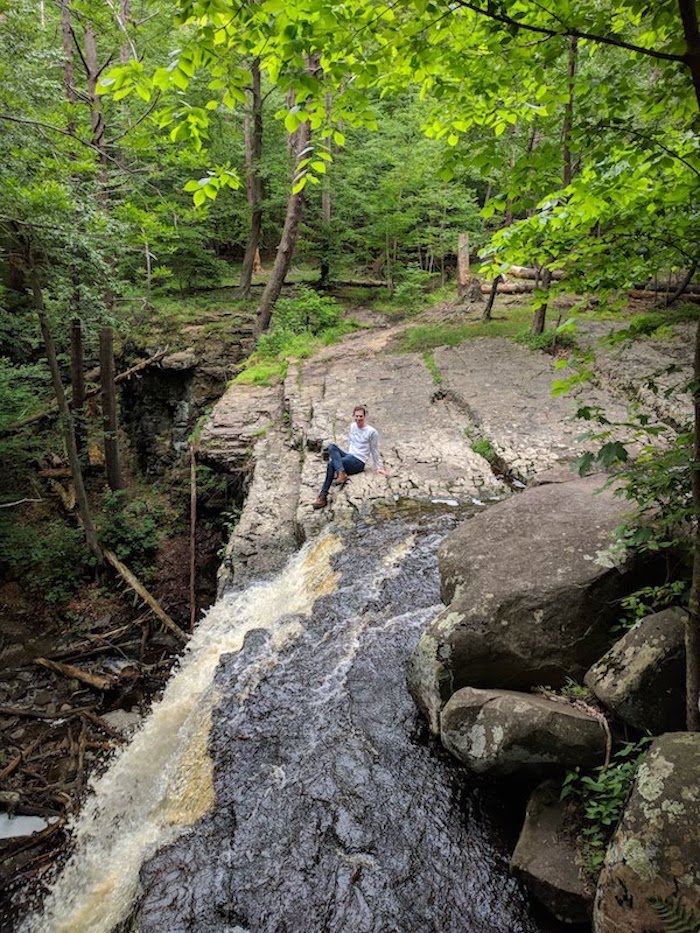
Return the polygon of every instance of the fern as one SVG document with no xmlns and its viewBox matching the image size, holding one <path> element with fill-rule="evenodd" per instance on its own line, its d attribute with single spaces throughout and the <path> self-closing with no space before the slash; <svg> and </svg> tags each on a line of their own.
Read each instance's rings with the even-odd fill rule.
<svg viewBox="0 0 700 933">
<path fill-rule="evenodd" d="M 700 917 L 694 912 L 689 911 L 679 902 L 672 899 L 664 899 L 653 897 L 648 901 L 664 924 L 666 933 L 700 933 Z"/>
</svg>

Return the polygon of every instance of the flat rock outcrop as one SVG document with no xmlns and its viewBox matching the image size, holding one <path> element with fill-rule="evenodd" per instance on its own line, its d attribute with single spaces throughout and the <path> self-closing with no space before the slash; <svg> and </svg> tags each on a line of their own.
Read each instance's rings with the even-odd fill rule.
<svg viewBox="0 0 700 933">
<path fill-rule="evenodd" d="M 663 933 L 671 928 L 664 921 L 662 911 L 668 911 L 667 918 L 682 911 L 697 922 L 697 927 L 686 924 L 682 929 L 700 929 L 700 787 L 698 781 L 700 770 L 700 736 L 696 733 L 668 733 L 655 739 L 639 769 L 635 783 L 621 820 L 609 847 L 597 887 L 594 911 L 594 933 Z M 662 906 L 655 910 L 654 899 Z"/>
<path fill-rule="evenodd" d="M 600 720 L 565 702 L 513 691 L 464 688 L 454 694 L 443 709 L 440 720 L 440 735 L 443 746 L 474 772 L 505 776 L 515 773 L 541 777 L 563 768 L 594 768 L 605 759 L 606 735 Z"/>
<path fill-rule="evenodd" d="M 558 471 L 561 475 L 588 445 L 580 440 L 581 423 L 575 420 L 576 399 L 551 396 L 551 383 L 557 376 L 553 359 L 502 339 L 475 339 L 454 349 L 440 348 L 433 355 L 442 382 L 438 385 L 419 353 L 396 353 L 403 325 L 357 331 L 307 360 L 291 363 L 284 384 L 267 388 L 232 384 L 216 405 L 204 429 L 201 444 L 203 457 L 233 472 L 239 472 L 252 491 L 259 485 L 259 493 L 246 503 L 242 546 L 231 548 L 227 559 L 235 576 L 246 579 L 280 566 L 299 542 L 316 533 L 331 520 L 349 520 L 405 499 L 428 502 L 436 500 L 479 509 L 511 492 L 483 457 L 471 450 L 475 438 L 487 438 L 507 471 L 529 484 Z M 354 404 L 368 406 L 368 422 L 379 430 L 381 455 L 389 477 L 378 476 L 370 470 L 351 479 L 342 490 L 333 488 L 328 508 L 316 513 L 312 508 L 326 469 L 320 452 L 330 441 L 345 447 Z M 602 406 L 612 419 L 626 420 L 626 402 L 613 392 L 587 385 L 584 392 L 587 404 Z M 270 432 L 277 432 L 277 442 L 269 443 Z"/>
<path fill-rule="evenodd" d="M 562 685 L 566 676 L 582 679 L 589 666 L 610 647 L 609 629 L 618 612 L 616 601 L 635 588 L 640 567 L 612 547 L 613 533 L 628 507 L 609 490 L 600 491 L 600 478 L 592 477 L 572 482 L 535 487 L 472 518 L 445 539 L 439 551 L 443 600 L 447 605 L 426 630 L 410 661 L 409 685 L 416 701 L 428 716 L 434 731 L 439 729 L 439 710 L 454 692 L 464 686 L 527 689 L 536 685 Z"/>
<path fill-rule="evenodd" d="M 655 735 L 685 727 L 685 646 L 684 642 L 686 611 L 676 606 L 644 618 L 609 650 L 585 675 L 584 681 L 602 703 L 619 717 L 636 728 L 646 730 Z"/>
<path fill-rule="evenodd" d="M 572 834 L 567 805 L 559 799 L 561 788 L 559 781 L 550 780 L 543 783 L 534 790 L 528 802 L 524 823 L 511 860 L 511 867 L 524 881 L 530 891 L 557 917 L 565 922 L 580 924 L 590 921 L 594 893 L 591 883 L 582 880 L 578 863 L 579 855 L 576 839 Z"/>
</svg>

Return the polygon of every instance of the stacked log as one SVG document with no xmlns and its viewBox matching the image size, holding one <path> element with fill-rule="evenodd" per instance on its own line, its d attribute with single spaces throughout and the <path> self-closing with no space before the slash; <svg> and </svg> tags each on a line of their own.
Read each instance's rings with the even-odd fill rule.
<svg viewBox="0 0 700 933">
<path fill-rule="evenodd" d="M 502 274 L 502 280 L 497 287 L 497 293 L 512 294 L 530 293 L 537 288 L 543 270 L 532 267 L 511 265 L 506 273 Z M 561 280 L 565 273 L 561 270 L 555 270 L 550 273 L 553 280 Z M 491 290 L 491 283 L 481 283 L 481 292 L 488 295 Z M 513 277 L 519 281 L 512 281 Z"/>
</svg>

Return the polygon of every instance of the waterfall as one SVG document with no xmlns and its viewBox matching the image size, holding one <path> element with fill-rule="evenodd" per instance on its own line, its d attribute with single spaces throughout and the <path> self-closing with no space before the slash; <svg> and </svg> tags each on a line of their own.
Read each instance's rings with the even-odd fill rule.
<svg viewBox="0 0 700 933">
<path fill-rule="evenodd" d="M 23 928 L 31 933 L 106 933 L 135 915 L 134 928 L 155 933 L 246 931 L 253 933 L 373 933 L 459 930 L 463 933 L 538 933 L 524 894 L 508 871 L 507 857 L 492 819 L 493 800 L 485 783 L 466 774 L 429 742 L 405 684 L 406 661 L 423 628 L 440 606 L 435 548 L 455 520 L 454 515 L 435 514 L 367 523 L 325 534 L 305 546 L 275 579 L 223 597 L 203 618 L 163 696 L 134 738 L 95 782 L 73 829 L 75 848 L 38 915 Z"/>
</svg>

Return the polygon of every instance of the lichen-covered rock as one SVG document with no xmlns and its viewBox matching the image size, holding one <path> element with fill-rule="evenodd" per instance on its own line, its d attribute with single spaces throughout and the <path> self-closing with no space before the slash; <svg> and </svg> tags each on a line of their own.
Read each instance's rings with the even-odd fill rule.
<svg viewBox="0 0 700 933">
<path fill-rule="evenodd" d="M 682 909 L 695 918 L 700 931 L 700 733 L 668 733 L 655 739 L 639 769 L 631 795 L 608 850 L 597 888 L 594 909 L 594 933 L 665 933 L 667 928 L 660 913 L 653 905 L 654 898 L 666 903 L 666 910 Z"/>
<path fill-rule="evenodd" d="M 610 645 L 609 627 L 618 614 L 617 600 L 642 582 L 641 567 L 613 547 L 613 533 L 629 507 L 609 490 L 600 491 L 601 479 L 597 477 L 536 487 L 497 505 L 467 522 L 446 538 L 439 551 L 443 601 L 449 604 L 428 627 L 412 657 L 408 683 L 419 706 L 428 714 L 433 729 L 437 732 L 439 709 L 453 692 L 464 686 L 525 689 L 538 685 L 563 683 L 566 676 L 580 678 Z"/>
<path fill-rule="evenodd" d="M 687 613 L 678 606 L 646 617 L 613 646 L 587 673 L 584 680 L 600 701 L 619 717 L 637 728 L 648 731 L 655 735 L 683 728 L 685 724 L 685 658 L 684 629 Z"/>
<path fill-rule="evenodd" d="M 473 771 L 498 775 L 517 773 L 542 776 L 562 768 L 591 768 L 602 763 L 605 755 L 606 738 L 603 726 L 599 720 L 565 702 L 509 691 L 464 688 L 455 693 L 442 711 L 440 736 L 443 746 Z"/>
<path fill-rule="evenodd" d="M 511 867 L 523 880 L 530 891 L 556 916 L 565 922 L 578 924 L 590 921 L 593 902 L 593 886 L 582 879 L 578 863 L 579 855 L 575 837 L 571 833 L 567 805 L 559 800 L 560 782 L 549 780 L 536 788 L 529 799 L 523 827 L 511 860 Z"/>
</svg>

